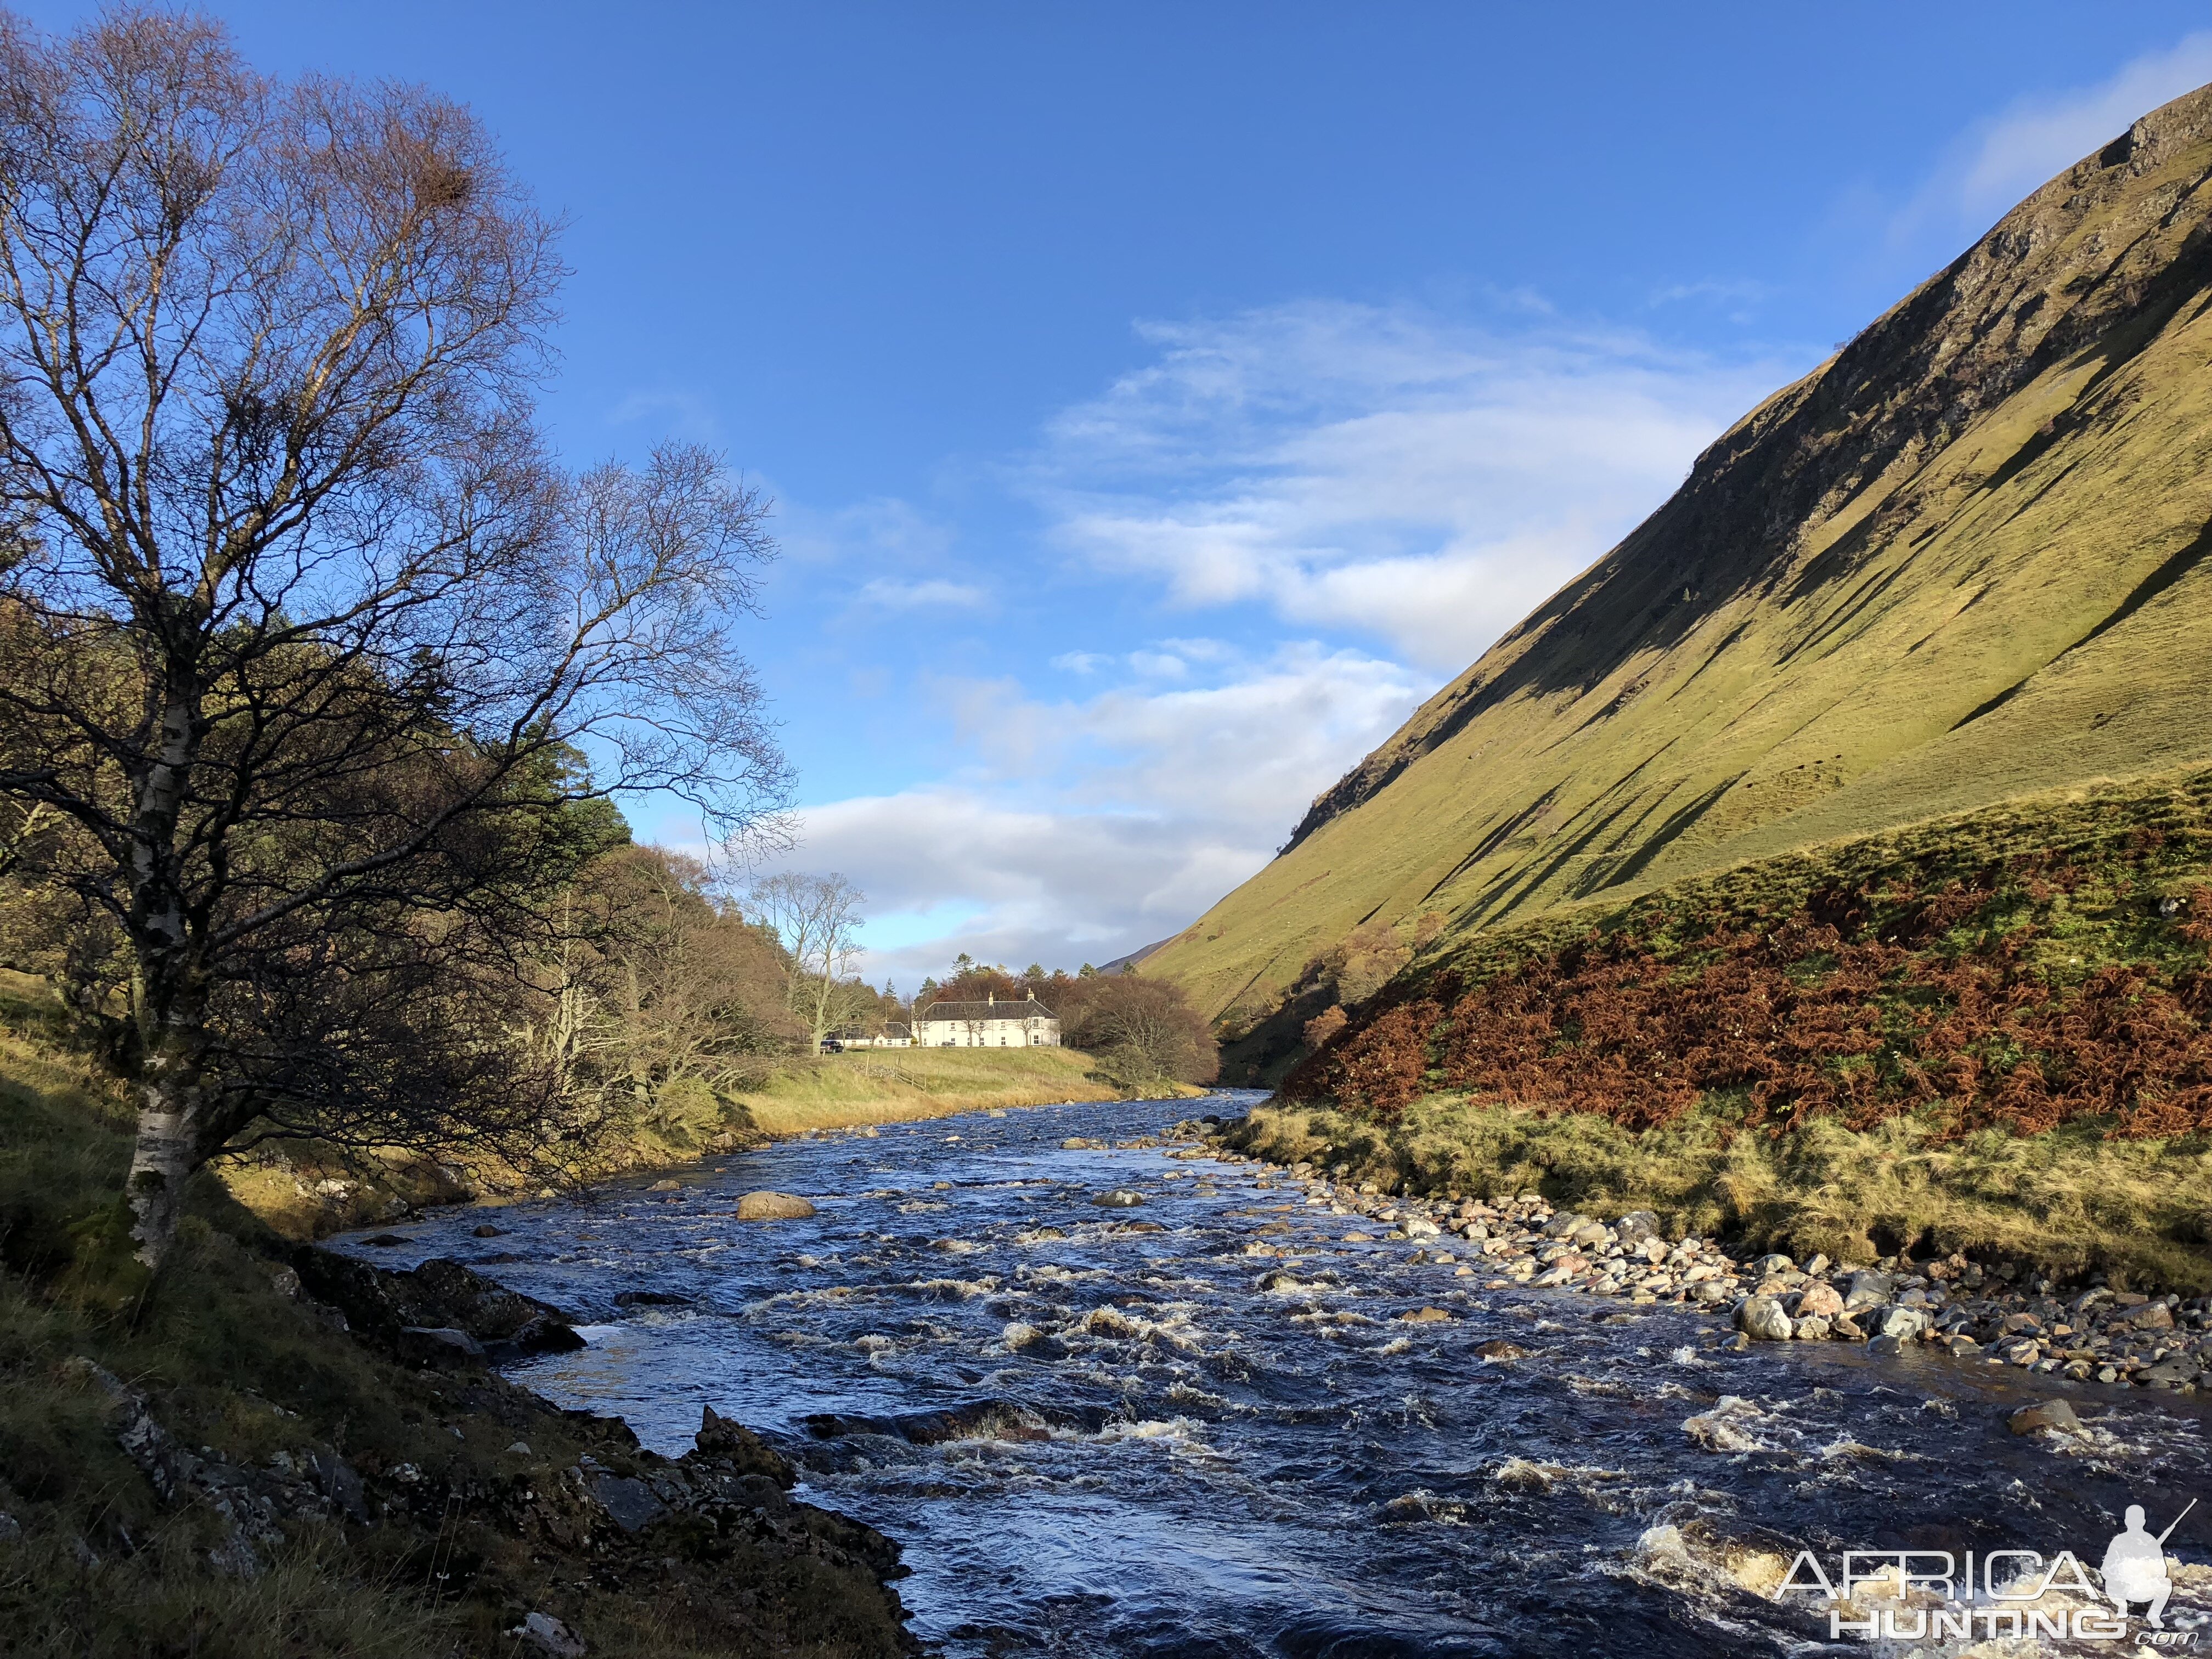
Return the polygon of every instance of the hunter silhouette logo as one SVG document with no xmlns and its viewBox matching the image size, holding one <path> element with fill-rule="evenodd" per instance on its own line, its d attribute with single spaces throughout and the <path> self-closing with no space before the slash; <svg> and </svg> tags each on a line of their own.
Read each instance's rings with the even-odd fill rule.
<svg viewBox="0 0 2212 1659">
<path fill-rule="evenodd" d="M 2132 1602 L 2146 1601 L 2145 1622 L 2154 1630 L 2164 1629 L 2162 1614 L 2172 1588 L 2162 1547 L 2197 1502 L 2193 1498 L 2172 1524 L 2154 1538 L 2145 1532 L 2145 1511 L 2141 1505 L 2130 1505 L 2124 1514 L 2125 1529 L 2111 1540 L 2101 1565 L 2106 1595 L 2124 1619 Z"/>
<path fill-rule="evenodd" d="M 2033 1549 L 2003 1549 L 1959 1554 L 1940 1550 L 1869 1550 L 1844 1552 L 1832 1577 L 1812 1550 L 1801 1551 L 1773 1595 L 1779 1601 L 1793 1592 L 1817 1594 L 1827 1601 L 1831 1638 L 1851 1635 L 1885 1640 L 2034 1638 L 2111 1641 L 2125 1639 L 2131 1607 L 2140 1605 L 2148 1642 L 2155 1646 L 2193 1645 L 2197 1633 L 2165 1634 L 2164 1613 L 2173 1586 L 2164 1545 L 2197 1503 L 2192 1498 L 2161 1533 L 2149 1534 L 2142 1505 L 2130 1504 L 2101 1559 L 2100 1589 L 2070 1549 L 2050 1558 Z"/>
</svg>

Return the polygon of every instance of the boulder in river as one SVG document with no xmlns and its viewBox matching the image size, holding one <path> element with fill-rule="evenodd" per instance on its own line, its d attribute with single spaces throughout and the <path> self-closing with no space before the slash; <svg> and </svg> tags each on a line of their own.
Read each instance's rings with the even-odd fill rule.
<svg viewBox="0 0 2212 1659">
<path fill-rule="evenodd" d="M 1772 1297 L 1754 1295 L 1745 1298 L 1735 1310 L 1735 1322 L 1738 1329 L 1755 1340 L 1790 1340 L 1794 1334 L 1793 1322 L 1778 1299 Z"/>
<path fill-rule="evenodd" d="M 2063 1399 L 2052 1399 L 2019 1407 L 2009 1415 L 2007 1423 L 2015 1435 L 2027 1435 L 2040 1431 L 2050 1431 L 2077 1435 L 2084 1433 L 2083 1426 L 2069 1402 Z"/>
<path fill-rule="evenodd" d="M 1398 1316 L 1400 1322 L 1422 1323 L 1449 1322 L 1454 1316 L 1445 1310 L 1431 1306 L 1425 1306 L 1419 1309 L 1406 1311 Z"/>
<path fill-rule="evenodd" d="M 765 1220 L 812 1218 L 817 1213 L 816 1208 L 808 1200 L 796 1195 L 766 1190 L 760 1190 L 742 1194 L 738 1202 L 736 1218 L 742 1220 Z"/>
<path fill-rule="evenodd" d="M 1528 1351 L 1520 1345 L 1505 1339 L 1492 1339 L 1476 1346 L 1473 1352 L 1479 1357 L 1486 1360 L 1511 1360 L 1526 1357 Z"/>
<path fill-rule="evenodd" d="M 1146 1201 L 1141 1193 L 1128 1188 L 1115 1188 L 1093 1195 L 1091 1201 L 1095 1206 L 1110 1208 L 1127 1208 L 1139 1206 Z"/>
</svg>

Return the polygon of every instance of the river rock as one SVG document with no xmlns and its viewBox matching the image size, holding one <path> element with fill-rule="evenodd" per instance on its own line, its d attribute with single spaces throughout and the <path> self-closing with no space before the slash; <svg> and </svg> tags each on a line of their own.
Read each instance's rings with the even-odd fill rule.
<svg viewBox="0 0 2212 1659">
<path fill-rule="evenodd" d="M 1876 1326 L 1878 1334 L 1897 1338 L 1901 1342 L 1916 1339 L 1928 1328 L 1928 1317 L 1921 1310 L 1893 1305 L 1881 1316 Z"/>
<path fill-rule="evenodd" d="M 471 1237 L 482 1239 L 488 1239 L 504 1236 L 507 1231 L 495 1225 L 488 1223 L 478 1225 L 471 1230 Z"/>
<path fill-rule="evenodd" d="M 1486 1360 L 1499 1361 L 1517 1359 L 1526 1357 L 1528 1351 L 1520 1345 L 1505 1339 L 1492 1339 L 1477 1345 L 1473 1351 L 1476 1356 Z"/>
<path fill-rule="evenodd" d="M 1738 1329 L 1755 1340 L 1790 1340 L 1794 1334 L 1793 1322 L 1778 1299 L 1770 1296 L 1753 1295 L 1744 1299 L 1735 1310 L 1735 1322 Z"/>
<path fill-rule="evenodd" d="M 1439 1237 L 1442 1231 L 1437 1224 L 1422 1217 L 1408 1217 L 1400 1224 L 1402 1231 L 1408 1238 L 1423 1238 Z"/>
<path fill-rule="evenodd" d="M 1844 1297 L 1832 1285 L 1824 1282 L 1815 1281 L 1806 1288 L 1798 1299 L 1796 1311 L 1799 1317 L 1816 1316 L 1832 1319 L 1844 1311 Z"/>
<path fill-rule="evenodd" d="M 518 1627 L 507 1633 L 545 1659 L 584 1659 L 587 1649 L 582 1640 L 562 1621 L 543 1612 L 532 1612 Z"/>
<path fill-rule="evenodd" d="M 1872 1270 L 1863 1270 L 1851 1275 L 1844 1297 L 1845 1311 L 1855 1312 L 1887 1301 L 1894 1288 L 1894 1278 L 1887 1273 Z"/>
<path fill-rule="evenodd" d="M 1793 1337 L 1799 1340 L 1827 1340 L 1832 1334 L 1832 1323 L 1827 1317 L 1815 1315 L 1799 1317 L 1793 1322 Z"/>
<path fill-rule="evenodd" d="M 1790 1256 L 1776 1253 L 1759 1257 L 1752 1265 L 1752 1271 L 1763 1278 L 1796 1272 L 1796 1263 Z"/>
<path fill-rule="evenodd" d="M 1648 1210 L 1633 1210 L 1621 1216 L 1614 1224 L 1615 1235 L 1623 1244 L 1633 1246 L 1659 1238 L 1660 1231 L 1658 1218 L 1656 1213 Z"/>
<path fill-rule="evenodd" d="M 735 1218 L 750 1221 L 813 1218 L 818 1212 L 808 1200 L 797 1195 L 767 1190 L 759 1190 L 743 1194 L 738 1200 Z"/>
<path fill-rule="evenodd" d="M 2172 1329 L 2174 1323 L 2172 1311 L 2163 1301 L 2148 1302 L 2128 1313 L 2119 1322 L 2136 1329 Z"/>
<path fill-rule="evenodd" d="M 2009 1415 L 2007 1423 L 2015 1435 L 2027 1435 L 2039 1431 L 2058 1431 L 2079 1436 L 2086 1432 L 2069 1403 L 2063 1399 L 2052 1399 L 2019 1407 Z"/>
<path fill-rule="evenodd" d="M 1141 1206 L 1145 1201 L 1143 1194 L 1132 1189 L 1116 1188 L 1093 1195 L 1090 1201 L 1095 1206 L 1109 1208 L 1128 1208 Z"/>
<path fill-rule="evenodd" d="M 401 1359 L 431 1367 L 483 1364 L 486 1357 L 484 1346 L 465 1331 L 453 1328 L 404 1327 L 398 1331 L 395 1348 Z"/>
</svg>

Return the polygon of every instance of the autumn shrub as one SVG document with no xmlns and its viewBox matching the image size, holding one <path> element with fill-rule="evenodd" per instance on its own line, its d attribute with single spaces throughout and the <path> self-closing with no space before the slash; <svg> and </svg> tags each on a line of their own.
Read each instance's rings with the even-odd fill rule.
<svg viewBox="0 0 2212 1659">
<path fill-rule="evenodd" d="M 1464 1092 L 1547 1113 L 1592 1113 L 1638 1133 L 1673 1124 L 1715 1091 L 1740 1091 L 1748 1103 L 1742 1126 L 1785 1131 L 1823 1117 L 1863 1130 L 1903 1111 L 1931 1112 L 1952 1136 L 1992 1127 L 2028 1135 L 2085 1119 L 2113 1138 L 2176 1137 L 2212 1130 L 2211 888 L 2197 879 L 2160 894 L 2157 865 L 2173 850 L 2163 836 L 2131 836 L 2082 860 L 2043 850 L 1931 883 L 1908 868 L 1875 880 L 1823 883 L 1765 915 L 1656 903 L 1564 944 L 1533 951 L 1464 988 L 1454 971 L 1387 994 L 1331 1032 L 1285 1083 L 1284 1096 L 1387 1119 L 1429 1087 Z"/>
</svg>

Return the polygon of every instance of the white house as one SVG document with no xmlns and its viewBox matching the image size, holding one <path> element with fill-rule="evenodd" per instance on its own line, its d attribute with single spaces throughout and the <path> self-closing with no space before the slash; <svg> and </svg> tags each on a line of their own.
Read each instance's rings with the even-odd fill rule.
<svg viewBox="0 0 2212 1659">
<path fill-rule="evenodd" d="M 1061 1045 L 1060 1021 L 1030 993 L 1024 1000 L 997 1000 L 994 994 L 983 1001 L 936 1001 L 916 1010 L 913 1030 L 915 1046 L 992 1047 Z"/>
<path fill-rule="evenodd" d="M 828 1041 L 836 1042 L 843 1049 L 865 1048 L 903 1048 L 914 1045 L 908 1026 L 896 1023 L 887 1023 L 880 1032 L 871 1032 L 850 1028 L 833 1033 Z"/>
</svg>

